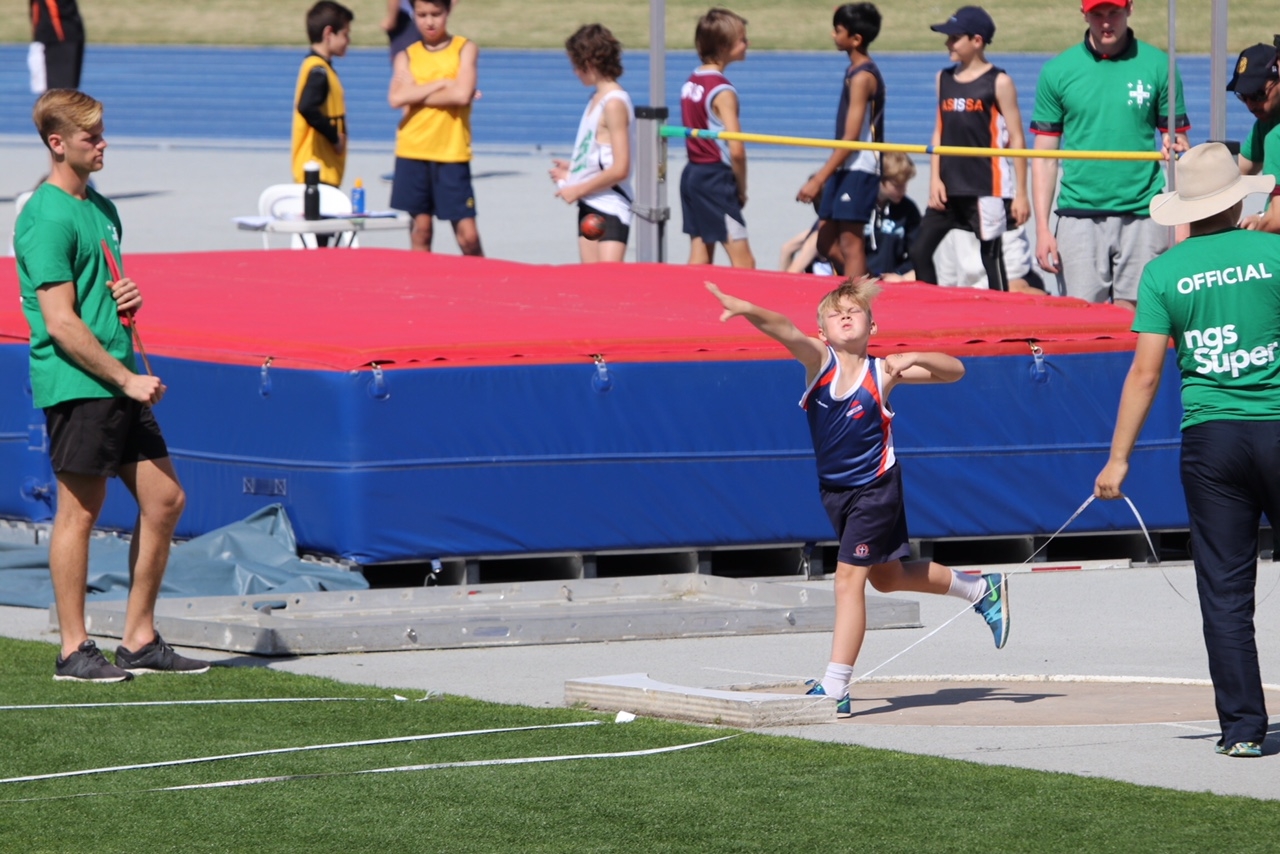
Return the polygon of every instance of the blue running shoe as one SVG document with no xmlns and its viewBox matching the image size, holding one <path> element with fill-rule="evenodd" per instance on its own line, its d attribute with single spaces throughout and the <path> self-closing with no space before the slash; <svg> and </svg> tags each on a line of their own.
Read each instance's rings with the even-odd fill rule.
<svg viewBox="0 0 1280 854">
<path fill-rule="evenodd" d="M 1257 742 L 1238 742 L 1228 746 L 1219 741 L 1215 747 L 1216 753 L 1230 757 L 1245 758 L 1256 758 L 1262 756 L 1262 745 Z"/>
<path fill-rule="evenodd" d="M 1008 585 L 1003 573 L 994 573 L 983 576 L 988 585 L 988 591 L 981 600 L 974 605 L 974 610 L 985 619 L 993 634 L 996 648 L 1001 650 L 1007 641 L 1010 623 L 1010 613 L 1008 597 Z"/>
<path fill-rule="evenodd" d="M 838 716 L 851 716 L 851 703 L 850 696 L 846 693 L 836 704 L 836 712 Z M 805 695 L 822 696 L 828 696 L 820 682 L 817 680 L 808 680 L 805 684 L 811 687 Z"/>
</svg>

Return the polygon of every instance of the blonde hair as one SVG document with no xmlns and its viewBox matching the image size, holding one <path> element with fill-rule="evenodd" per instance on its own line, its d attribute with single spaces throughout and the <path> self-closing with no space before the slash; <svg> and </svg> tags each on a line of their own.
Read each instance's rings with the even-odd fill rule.
<svg viewBox="0 0 1280 854">
<path fill-rule="evenodd" d="M 838 310 L 842 301 L 849 300 L 861 307 L 867 315 L 868 320 L 872 320 L 872 302 L 883 290 L 875 280 L 868 278 L 848 279 L 835 289 L 826 294 L 820 302 L 817 309 L 818 326 L 821 328 L 827 312 Z"/>
<path fill-rule="evenodd" d="M 916 165 L 907 154 L 900 152 L 886 152 L 882 154 L 880 171 L 882 180 L 905 184 L 917 175 Z"/>
<path fill-rule="evenodd" d="M 32 113 L 33 121 L 45 145 L 49 146 L 49 137 L 54 134 L 66 136 L 77 131 L 92 131 L 103 122 L 103 104 L 88 95 L 74 89 L 49 89 L 37 100 Z"/>
</svg>

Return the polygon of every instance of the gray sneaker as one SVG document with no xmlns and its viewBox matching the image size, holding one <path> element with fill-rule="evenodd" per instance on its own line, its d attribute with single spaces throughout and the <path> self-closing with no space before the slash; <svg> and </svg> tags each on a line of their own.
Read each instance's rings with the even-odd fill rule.
<svg viewBox="0 0 1280 854">
<path fill-rule="evenodd" d="M 92 639 L 83 642 L 74 653 L 64 659 L 60 654 L 57 658 L 54 679 L 58 681 L 71 681 L 109 683 L 128 681 L 134 677 L 131 673 L 109 662 Z"/>
<path fill-rule="evenodd" d="M 116 651 L 116 663 L 129 673 L 135 675 L 154 673 L 200 674 L 208 671 L 211 666 L 208 662 L 187 658 L 178 654 L 157 633 L 153 641 L 136 652 L 132 652 L 123 646 L 119 646 Z"/>
</svg>

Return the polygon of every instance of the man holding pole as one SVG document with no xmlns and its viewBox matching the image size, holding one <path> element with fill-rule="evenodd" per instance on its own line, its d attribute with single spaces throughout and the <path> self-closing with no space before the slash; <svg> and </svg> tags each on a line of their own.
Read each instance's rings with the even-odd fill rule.
<svg viewBox="0 0 1280 854">
<path fill-rule="evenodd" d="M 167 388 L 157 376 L 136 373 L 131 330 L 121 322 L 142 306 L 142 298 L 134 281 L 116 274 L 121 224 L 114 205 L 89 185 L 89 176 L 103 168 L 105 147 L 101 102 L 72 89 L 52 89 L 37 100 L 32 117 L 51 155 L 51 173 L 24 207 L 16 223 L 15 244 L 23 310 L 30 326 L 30 374 L 34 405 L 45 410 L 52 468 L 57 479 L 57 504 L 48 553 L 62 644 L 54 679 L 85 682 L 121 682 L 143 672 L 203 673 L 210 665 L 178 655 L 155 631 L 154 610 L 172 538 L 186 500 L 151 408 L 162 399 Z M 122 640 L 113 665 L 87 636 L 84 612 L 90 536 L 105 500 L 108 478 L 118 476 L 137 500 L 139 513 L 129 552 L 130 591 Z"/>
<path fill-rule="evenodd" d="M 1169 246 L 1168 230 L 1152 221 L 1147 213 L 1150 200 L 1164 188 L 1158 161 L 1129 160 L 1063 161 L 1055 231 L 1049 228 L 1058 168 L 1055 159 L 1035 159 L 1032 170 L 1037 259 L 1042 269 L 1057 276 L 1063 293 L 1092 302 L 1112 302 L 1134 308 L 1142 267 Z M 1037 150 L 1149 151 L 1155 130 L 1165 132 L 1164 149 L 1168 150 L 1169 57 L 1165 52 L 1136 39 L 1127 22 L 1132 12 L 1132 0 L 1119 5 L 1109 0 L 1082 0 L 1082 11 L 1088 26 L 1082 43 L 1047 62 L 1039 78 L 1031 124 Z M 1186 151 L 1188 127 L 1179 75 L 1175 82 L 1174 151 Z"/>
</svg>

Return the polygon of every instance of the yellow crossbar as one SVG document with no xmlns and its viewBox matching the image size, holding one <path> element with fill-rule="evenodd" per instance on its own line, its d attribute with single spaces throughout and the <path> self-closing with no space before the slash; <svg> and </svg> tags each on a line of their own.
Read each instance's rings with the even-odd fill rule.
<svg viewBox="0 0 1280 854">
<path fill-rule="evenodd" d="M 1006 156 L 1028 158 L 1088 160 L 1158 161 L 1166 159 L 1159 151 L 1140 152 L 1130 151 L 1069 151 L 1054 149 L 1015 149 L 950 146 L 941 145 L 937 146 L 822 139 L 686 128 L 681 126 L 664 125 L 659 129 L 662 137 L 715 139 L 774 145 L 861 151 L 897 152 L 913 154 L 983 157 Z"/>
</svg>

